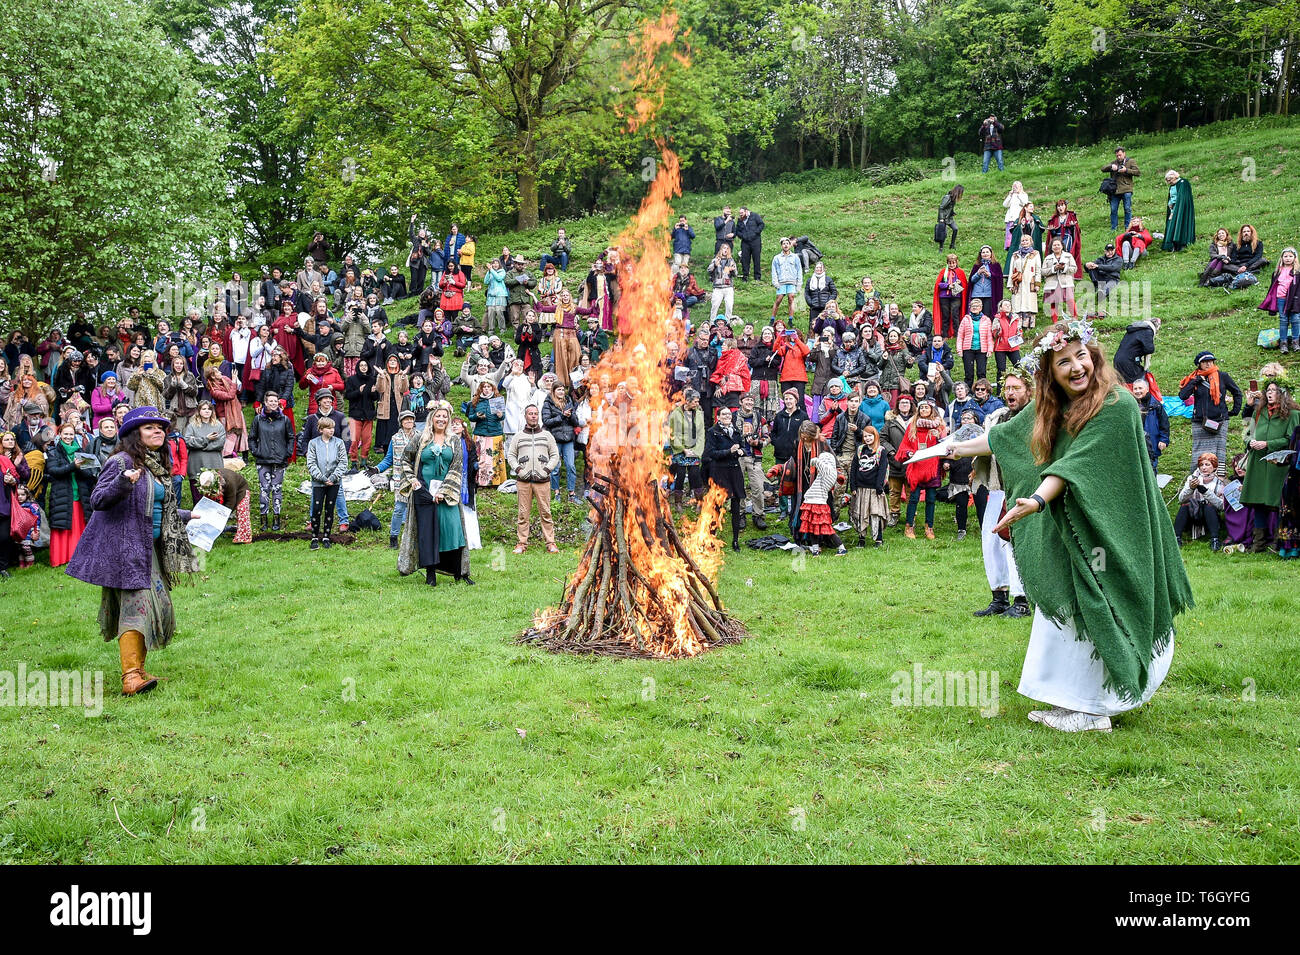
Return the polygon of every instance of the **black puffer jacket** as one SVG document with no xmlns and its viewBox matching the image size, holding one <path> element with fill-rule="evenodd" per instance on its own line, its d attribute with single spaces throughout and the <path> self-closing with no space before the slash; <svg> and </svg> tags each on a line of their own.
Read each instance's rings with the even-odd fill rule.
<svg viewBox="0 0 1300 955">
<path fill-rule="evenodd" d="M 45 473 L 47 485 L 47 516 L 52 530 L 67 530 L 71 528 L 73 508 L 72 480 L 74 470 L 72 459 L 64 449 L 61 442 L 56 441 L 48 447 Z M 91 510 L 90 498 L 95 486 L 95 479 L 83 469 L 76 469 L 76 479 L 78 487 L 78 498 L 88 518 Z"/>
<path fill-rule="evenodd" d="M 798 439 L 798 433 L 801 423 L 809 419 L 803 407 L 797 405 L 793 413 L 788 413 L 784 407 L 774 417 L 771 426 L 771 442 L 775 456 L 778 461 L 784 461 L 793 455 Z"/>
<path fill-rule="evenodd" d="M 279 365 L 271 364 L 266 367 L 257 381 L 256 396 L 259 403 L 264 403 L 266 392 L 271 391 L 279 395 L 282 406 L 292 407 L 294 386 L 295 382 L 293 369 L 292 365 Z"/>
<path fill-rule="evenodd" d="M 349 417 L 358 421 L 376 420 L 377 414 L 375 391 L 376 387 L 376 375 L 371 371 L 364 375 L 354 374 L 346 379 L 345 395 L 349 402 Z"/>
<path fill-rule="evenodd" d="M 566 400 L 566 407 L 562 410 L 556 405 L 552 396 L 548 396 L 544 401 L 541 414 L 543 426 L 550 431 L 557 444 L 574 441 L 576 434 L 576 416 L 575 407 L 571 400 Z"/>
</svg>

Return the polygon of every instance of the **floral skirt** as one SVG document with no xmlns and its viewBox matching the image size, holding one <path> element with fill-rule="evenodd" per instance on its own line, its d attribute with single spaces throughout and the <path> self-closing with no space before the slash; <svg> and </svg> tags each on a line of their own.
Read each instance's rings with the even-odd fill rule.
<svg viewBox="0 0 1300 955">
<path fill-rule="evenodd" d="M 479 467 L 477 475 L 477 482 L 479 486 L 497 487 L 505 481 L 507 476 L 506 471 L 505 457 L 502 451 L 503 445 L 503 436 L 476 436 L 475 441 L 479 457 Z"/>
<path fill-rule="evenodd" d="M 251 543 L 252 537 L 250 508 L 251 494 L 245 493 L 235 509 L 236 519 L 236 530 L 233 543 L 238 544 Z"/>
<path fill-rule="evenodd" d="M 832 525 L 830 505 L 823 503 L 819 504 L 804 501 L 800 508 L 800 532 L 804 534 L 826 537 L 832 536 L 836 533 Z"/>
<path fill-rule="evenodd" d="M 151 556 L 150 587 L 146 589 L 128 590 L 106 587 L 102 588 L 101 607 L 99 613 L 99 624 L 105 642 L 116 639 L 126 632 L 135 630 L 143 634 L 146 648 L 152 650 L 166 646 L 174 636 L 175 626 L 174 609 L 155 549 Z"/>
</svg>

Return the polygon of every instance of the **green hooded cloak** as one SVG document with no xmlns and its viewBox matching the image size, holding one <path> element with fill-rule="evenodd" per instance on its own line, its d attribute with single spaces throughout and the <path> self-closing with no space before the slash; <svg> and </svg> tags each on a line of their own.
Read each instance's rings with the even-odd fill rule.
<svg viewBox="0 0 1300 955">
<path fill-rule="evenodd" d="M 1045 476 L 1056 475 L 1066 482 L 1065 492 L 1050 503 L 1046 513 L 1027 516 L 1012 526 L 1015 560 L 1028 596 L 1039 610 L 1061 627 L 1071 618 L 1080 640 L 1090 641 L 1106 668 L 1105 687 L 1126 700 L 1139 700 L 1147 684 L 1150 664 L 1172 638 L 1174 616 L 1193 606 L 1191 588 L 1149 460 L 1137 402 L 1128 391 L 1119 387 L 1075 437 L 1061 429 L 1050 462 L 1035 464 L 1029 443 L 1036 415 L 1036 403 L 988 433 L 1010 500 L 1030 497 Z"/>
<path fill-rule="evenodd" d="M 1179 251 L 1195 243 L 1195 214 L 1191 186 L 1185 178 L 1180 178 L 1174 185 L 1173 207 L 1168 210 L 1162 249 L 1166 251 Z"/>
</svg>

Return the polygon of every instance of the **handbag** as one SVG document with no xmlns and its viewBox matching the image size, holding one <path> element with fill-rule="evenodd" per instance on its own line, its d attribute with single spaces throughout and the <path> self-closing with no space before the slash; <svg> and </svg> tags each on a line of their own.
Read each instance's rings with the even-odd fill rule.
<svg viewBox="0 0 1300 955">
<path fill-rule="evenodd" d="M 1202 427 L 1208 432 L 1213 433 L 1217 433 L 1222 426 L 1223 422 L 1218 420 L 1210 419 L 1208 417 L 1202 422 Z"/>
<path fill-rule="evenodd" d="M 477 550 L 482 549 L 480 526 L 476 511 L 461 503 L 460 508 L 468 550 Z"/>
<path fill-rule="evenodd" d="M 934 241 L 941 245 L 943 244 L 946 239 L 947 229 L 946 224 L 941 221 L 936 223 L 934 231 Z"/>
<path fill-rule="evenodd" d="M 10 509 L 11 536 L 13 540 L 21 542 L 28 536 L 37 523 L 37 518 L 19 504 L 16 493 L 10 491 L 9 495 Z"/>
</svg>

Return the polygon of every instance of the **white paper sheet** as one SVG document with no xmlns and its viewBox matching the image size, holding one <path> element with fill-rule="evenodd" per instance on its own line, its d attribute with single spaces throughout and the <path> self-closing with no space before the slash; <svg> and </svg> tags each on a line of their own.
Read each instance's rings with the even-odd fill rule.
<svg viewBox="0 0 1300 955">
<path fill-rule="evenodd" d="M 209 498 L 200 499 L 193 508 L 191 519 L 186 526 L 186 533 L 191 545 L 205 551 L 211 551 L 213 545 L 226 526 L 231 510 Z"/>
</svg>

